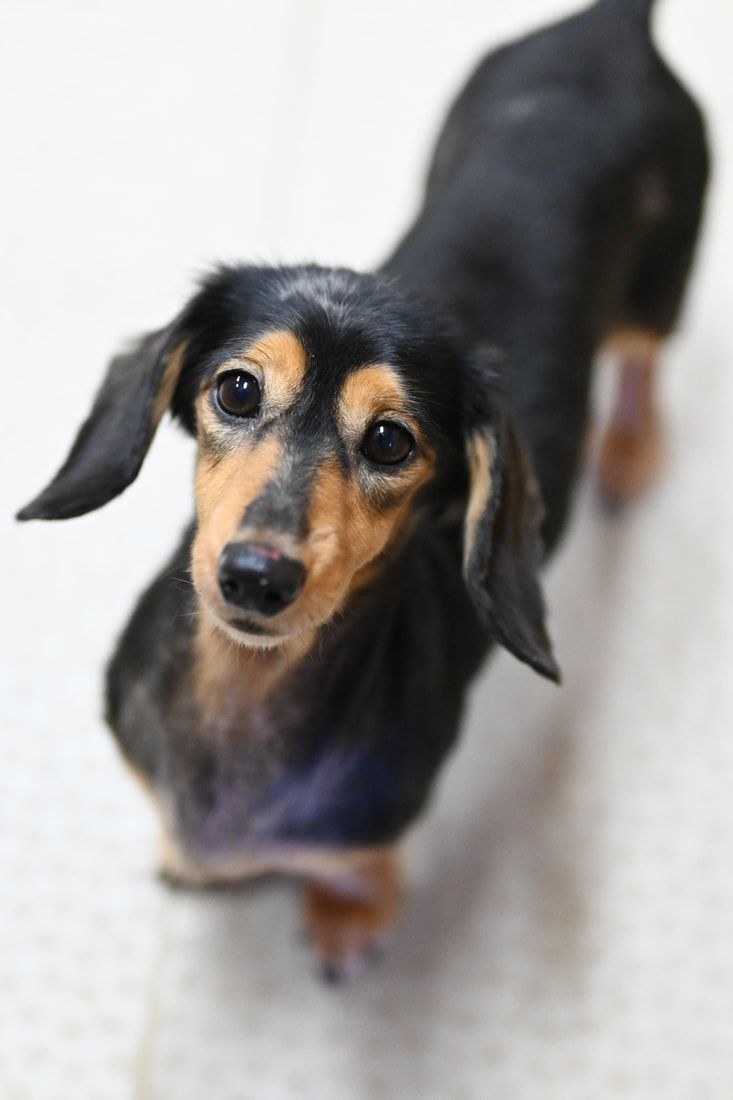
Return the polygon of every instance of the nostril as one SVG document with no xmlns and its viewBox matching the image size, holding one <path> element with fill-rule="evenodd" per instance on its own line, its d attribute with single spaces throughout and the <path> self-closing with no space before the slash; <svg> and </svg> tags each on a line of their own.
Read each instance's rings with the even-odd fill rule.
<svg viewBox="0 0 733 1100">
<path fill-rule="evenodd" d="M 287 601 L 283 592 L 268 587 L 262 591 L 262 601 L 263 605 L 276 611 L 286 604 Z"/>
</svg>

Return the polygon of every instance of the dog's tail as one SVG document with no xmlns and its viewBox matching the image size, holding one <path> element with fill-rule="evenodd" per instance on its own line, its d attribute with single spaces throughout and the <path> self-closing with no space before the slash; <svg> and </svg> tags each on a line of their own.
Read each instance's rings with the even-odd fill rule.
<svg viewBox="0 0 733 1100">
<path fill-rule="evenodd" d="M 626 18 L 649 27 L 651 19 L 651 14 L 656 0 L 597 0 L 597 8 L 613 11 Z"/>
</svg>

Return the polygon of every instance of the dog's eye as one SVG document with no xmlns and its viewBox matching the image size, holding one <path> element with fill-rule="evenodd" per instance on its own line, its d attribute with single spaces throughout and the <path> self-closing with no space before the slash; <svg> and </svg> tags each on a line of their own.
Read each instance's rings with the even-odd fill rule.
<svg viewBox="0 0 733 1100">
<path fill-rule="evenodd" d="M 365 456 L 373 462 L 382 465 L 397 465 L 404 462 L 412 454 L 415 444 L 413 437 L 402 425 L 389 421 L 379 421 L 369 428 L 364 438 L 362 449 Z"/>
<path fill-rule="evenodd" d="M 259 383 L 255 376 L 245 371 L 238 370 L 222 375 L 217 382 L 216 397 L 219 407 L 226 413 L 232 416 L 245 418 L 255 416 L 259 409 L 261 400 L 261 391 Z"/>
</svg>

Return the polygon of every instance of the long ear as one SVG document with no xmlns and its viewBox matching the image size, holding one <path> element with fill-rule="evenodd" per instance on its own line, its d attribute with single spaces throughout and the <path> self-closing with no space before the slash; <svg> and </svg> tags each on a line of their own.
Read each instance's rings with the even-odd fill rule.
<svg viewBox="0 0 733 1100">
<path fill-rule="evenodd" d="M 512 417 L 505 408 L 490 420 L 474 426 L 468 433 L 469 494 L 465 525 L 464 548 L 464 570 L 469 591 L 493 635 L 509 652 L 547 678 L 559 683 L 560 673 L 545 626 L 545 606 L 538 579 L 541 550 L 539 531 L 543 510 L 539 489 Z"/>
<path fill-rule="evenodd" d="M 185 344 L 176 321 L 166 328 L 143 336 L 129 350 L 113 359 L 88 417 L 80 429 L 67 459 L 55 477 L 41 493 L 18 513 L 17 519 L 63 519 L 80 515 L 100 507 L 124 490 L 137 476 L 155 431 L 175 389 L 185 352 Z"/>
</svg>

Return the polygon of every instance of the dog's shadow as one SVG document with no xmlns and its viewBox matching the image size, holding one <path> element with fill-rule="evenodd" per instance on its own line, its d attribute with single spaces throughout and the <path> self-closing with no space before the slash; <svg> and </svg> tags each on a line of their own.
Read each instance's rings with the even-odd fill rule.
<svg viewBox="0 0 733 1100">
<path fill-rule="evenodd" d="M 584 493 L 574 534 L 548 579 L 553 632 L 566 683 L 560 692 L 503 655 L 496 659 L 475 689 L 462 744 L 447 768 L 431 811 L 407 844 L 408 905 L 391 954 L 361 982 L 330 990 L 313 979 L 306 947 L 298 942 L 292 904 L 298 904 L 297 885 L 264 883 L 246 891 L 185 902 L 176 915 L 179 942 L 187 927 L 195 929 L 188 953 L 180 941 L 177 954 L 197 961 L 185 997 L 175 996 L 182 976 L 168 973 L 170 1015 L 166 1026 L 209 1030 L 245 1073 L 266 1049 L 279 1057 L 282 1094 L 319 1095 L 316 1077 L 308 1088 L 308 1065 L 329 1073 L 344 1097 L 440 1095 L 449 1063 L 468 1042 L 499 1058 L 508 1033 L 540 1026 L 554 1011 L 569 1011 L 581 999 L 590 953 L 585 921 L 592 894 L 599 821 L 584 735 L 604 683 L 605 645 L 612 631 L 618 570 L 625 560 L 626 524 L 599 517 Z M 450 1080 L 459 1080 L 462 1064 L 453 1062 Z M 180 1019 L 184 1003 L 195 1019 Z M 270 1057 L 264 1075 L 275 1072 Z M 289 1088 L 287 1074 L 300 1084 Z"/>
</svg>

